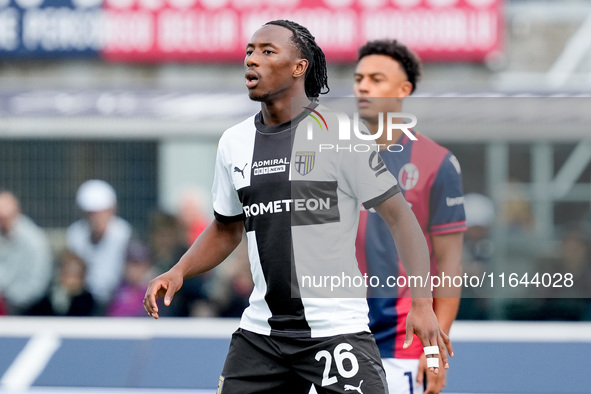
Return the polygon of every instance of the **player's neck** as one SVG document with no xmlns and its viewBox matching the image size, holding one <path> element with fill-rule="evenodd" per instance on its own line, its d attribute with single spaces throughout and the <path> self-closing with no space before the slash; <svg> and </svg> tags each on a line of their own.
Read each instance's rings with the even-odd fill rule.
<svg viewBox="0 0 591 394">
<path fill-rule="evenodd" d="M 310 100 L 306 98 L 305 91 L 302 86 L 301 90 L 297 88 L 290 92 L 285 92 L 284 97 L 279 97 L 268 100 L 261 103 L 261 108 L 263 123 L 267 126 L 273 126 L 285 123 L 294 118 L 302 112 L 303 108 L 310 104 Z"/>
</svg>

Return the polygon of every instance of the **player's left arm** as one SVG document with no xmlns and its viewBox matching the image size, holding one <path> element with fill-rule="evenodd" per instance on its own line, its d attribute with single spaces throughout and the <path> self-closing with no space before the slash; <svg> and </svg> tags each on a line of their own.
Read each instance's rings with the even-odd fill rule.
<svg viewBox="0 0 591 394">
<path fill-rule="evenodd" d="M 429 257 L 427 245 L 421 229 L 413 213 L 401 193 L 397 193 L 375 207 L 376 210 L 388 225 L 408 277 L 426 277 L 425 273 L 429 270 Z M 440 350 L 440 355 L 444 368 L 449 368 L 447 352 L 453 356 L 453 350 L 449 338 L 440 327 L 434 312 L 430 289 L 426 283 L 424 287 L 411 287 L 412 301 L 411 309 L 407 317 L 407 333 L 404 348 L 408 347 L 412 341 L 413 334 L 417 335 L 423 346 L 438 346 Z M 439 368 L 432 368 L 433 372 L 439 372 Z"/>
<path fill-rule="evenodd" d="M 461 262 L 463 242 L 463 232 L 457 232 L 432 236 L 433 251 L 437 259 L 439 272 L 451 277 L 457 276 L 461 275 Z M 436 288 L 434 291 L 434 301 L 433 306 L 440 326 L 449 337 L 451 326 L 457 315 L 460 301 L 461 288 Z M 427 382 L 425 394 L 436 394 L 441 392 L 446 384 L 446 371 L 442 370 L 439 374 L 426 376 Z M 426 358 L 423 353 L 420 359 L 419 370 L 417 377 L 417 382 L 422 383 L 425 376 L 425 372 L 427 368 Z"/>
<path fill-rule="evenodd" d="M 447 280 L 443 280 L 443 276 L 450 278 L 461 276 L 462 272 L 461 266 L 463 242 L 463 232 L 465 228 L 465 215 L 463 203 L 463 191 L 460 164 L 453 154 L 448 153 L 440 166 L 430 192 L 430 228 L 433 252 L 437 263 L 437 270 L 442 286 L 435 287 L 433 292 L 434 302 L 434 310 L 441 328 L 449 335 L 451 326 L 457 315 L 459 307 L 461 292 L 461 287 L 446 286 L 451 282 Z M 446 383 L 446 375 L 444 371 L 436 376 L 428 374 L 425 394 L 438 394 L 444 387 Z M 425 376 L 426 362 L 424 353 L 420 359 L 419 372 L 416 378 L 420 383 Z"/>
<path fill-rule="evenodd" d="M 439 273 L 453 278 L 462 275 L 462 269 L 461 265 L 463 244 L 463 232 L 457 232 L 440 235 L 436 235 L 432 237 L 433 251 L 436 257 L 438 269 Z M 434 310 L 442 329 L 449 335 L 451 326 L 457 315 L 460 303 L 461 287 L 440 287 L 434 289 Z"/>
</svg>

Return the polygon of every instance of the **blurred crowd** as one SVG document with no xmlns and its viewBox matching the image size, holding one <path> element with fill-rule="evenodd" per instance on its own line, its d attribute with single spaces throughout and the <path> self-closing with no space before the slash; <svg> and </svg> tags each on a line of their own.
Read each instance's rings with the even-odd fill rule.
<svg viewBox="0 0 591 394">
<path fill-rule="evenodd" d="M 463 270 L 466 274 L 479 277 L 494 274 L 497 281 L 494 289 L 486 285 L 481 288 L 464 288 L 458 316 L 459 320 L 483 320 L 487 319 L 520 320 L 591 321 L 591 230 L 588 217 L 581 215 L 580 221 L 557 227 L 557 239 L 553 241 L 541 240 L 533 236 L 534 221 L 530 204 L 524 197 L 514 196 L 496 211 L 492 199 L 481 194 L 470 193 L 465 196 L 466 219 L 468 228 L 464 236 Z M 506 243 L 499 267 L 498 250 L 492 232 L 495 222 L 503 226 Z M 508 284 L 508 274 L 516 275 L 515 288 Z M 574 286 L 567 287 L 566 274 L 572 275 Z M 500 288 L 499 273 L 505 273 L 504 287 Z M 522 279 L 530 280 L 530 284 L 525 284 Z"/>
<path fill-rule="evenodd" d="M 123 218 L 117 215 L 117 195 L 112 186 L 103 180 L 91 179 L 81 184 L 74 197 L 82 217 L 68 227 L 65 234 L 65 246 L 58 250 L 50 244 L 46 232 L 21 210 L 18 198 L 11 191 L 0 189 L 0 315 L 87 316 L 111 316 L 128 317 L 145 316 L 142 301 L 149 280 L 173 266 L 211 221 L 203 211 L 204 197 L 199 190 L 187 190 L 180 196 L 175 214 L 158 211 L 151 213 L 145 239 Z M 495 221 L 505 222 L 510 241 L 508 252 L 514 265 L 510 269 L 518 273 L 520 269 L 554 273 L 572 273 L 580 291 L 591 288 L 591 233 L 587 220 L 564 227 L 558 240 L 544 245 L 523 241 L 532 237 L 521 237 L 533 229 L 531 210 L 523 201 L 513 201 L 497 213 L 491 199 L 484 195 L 471 193 L 464 196 L 468 229 L 464 236 L 463 271 L 469 275 L 481 276 L 500 269 L 494 266 L 495 246 L 491 232 Z M 210 272 L 186 280 L 170 307 L 160 307 L 162 317 L 239 317 L 248 303 L 252 283 L 246 246 L 244 241 L 225 262 Z M 527 320 L 591 320 L 591 299 L 573 291 L 569 297 L 555 297 L 551 289 L 521 287 L 522 292 L 512 299 L 498 300 L 503 294 L 483 293 L 481 289 L 464 288 L 458 319 L 473 320 L 492 319 Z M 521 255 L 525 262 L 521 268 L 518 263 Z"/>
<path fill-rule="evenodd" d="M 9 190 L 0 189 L 0 315 L 147 317 L 142 302 L 149 280 L 173 266 L 186 251 L 195 239 L 209 224 L 209 218 L 204 214 L 202 196 L 198 191 L 188 190 L 181 196 L 176 214 L 157 211 L 150 214 L 150 226 L 144 239 L 124 218 L 118 216 L 116 190 L 104 180 L 90 179 L 80 185 L 74 198 L 81 213 L 81 218 L 66 229 L 64 248 L 57 250 L 49 243 L 47 233 L 21 210 L 18 198 Z M 247 305 L 252 285 L 246 248 L 243 242 L 226 263 L 206 274 L 187 279 L 170 307 L 161 307 L 163 317 L 238 317 Z"/>
</svg>

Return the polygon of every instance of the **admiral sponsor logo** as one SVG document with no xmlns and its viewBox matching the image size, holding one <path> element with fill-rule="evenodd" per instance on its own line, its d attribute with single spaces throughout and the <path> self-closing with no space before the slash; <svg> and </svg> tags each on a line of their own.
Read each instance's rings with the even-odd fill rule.
<svg viewBox="0 0 591 394">
<path fill-rule="evenodd" d="M 267 203 L 256 203 L 242 207 L 246 217 L 256 216 L 265 214 L 296 211 L 308 211 L 325 210 L 330 209 L 330 197 L 325 198 L 315 199 L 312 198 L 308 199 L 303 198 L 301 199 L 288 199 L 271 201 Z"/>
<path fill-rule="evenodd" d="M 464 204 L 465 198 L 464 196 L 459 196 L 461 197 L 446 197 L 446 203 L 448 207 L 457 206 L 455 205 L 460 205 Z"/>
<path fill-rule="evenodd" d="M 253 173 L 255 175 L 263 175 L 276 173 L 285 172 L 289 163 L 288 158 L 283 158 L 279 159 L 275 159 L 263 160 L 257 161 L 252 163 Z"/>
</svg>

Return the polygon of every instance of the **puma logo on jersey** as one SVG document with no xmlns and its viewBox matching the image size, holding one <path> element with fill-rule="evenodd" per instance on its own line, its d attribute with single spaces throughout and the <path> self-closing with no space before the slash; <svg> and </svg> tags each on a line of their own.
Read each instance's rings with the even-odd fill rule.
<svg viewBox="0 0 591 394">
<path fill-rule="evenodd" d="M 360 388 L 363 382 L 363 380 L 362 379 L 357 387 L 348 384 L 344 386 L 344 391 L 356 391 L 361 394 L 363 394 L 363 393 Z"/>
<path fill-rule="evenodd" d="M 242 169 L 241 169 L 236 166 L 234 168 L 234 172 L 240 172 L 244 180 L 245 177 L 244 174 L 244 170 L 248 163 L 246 163 Z"/>
</svg>

